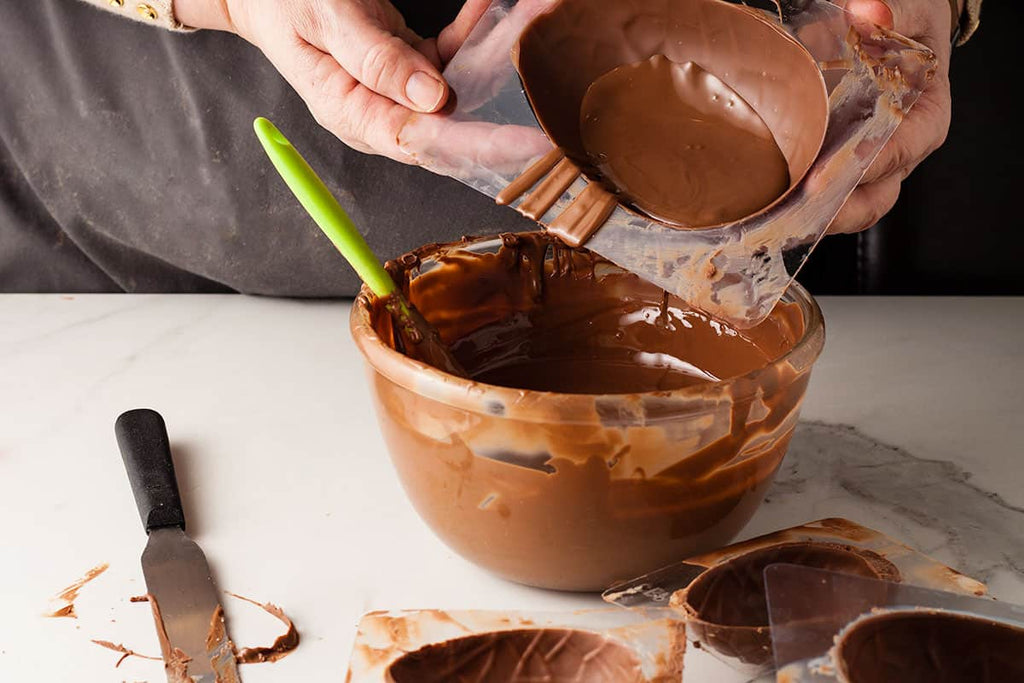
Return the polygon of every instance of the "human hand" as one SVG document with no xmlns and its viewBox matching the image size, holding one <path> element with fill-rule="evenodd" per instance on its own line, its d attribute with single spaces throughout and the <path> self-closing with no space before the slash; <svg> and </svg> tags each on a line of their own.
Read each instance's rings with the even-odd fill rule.
<svg viewBox="0 0 1024 683">
<path fill-rule="evenodd" d="M 937 59 L 936 71 L 916 103 L 872 164 L 829 228 L 829 233 L 853 233 L 870 227 L 891 210 L 897 200 L 902 182 L 917 165 L 945 141 L 950 122 L 951 108 L 950 84 L 948 75 L 951 49 L 950 43 L 952 15 L 949 4 L 938 0 L 849 0 L 844 5 L 848 11 L 885 28 L 894 30 L 925 45 L 935 52 Z"/>
<path fill-rule="evenodd" d="M 355 150 L 386 156 L 409 164 L 416 161 L 400 149 L 396 137 L 412 112 L 438 112 L 446 103 L 450 94 L 440 70 L 457 50 L 489 4 L 489 0 L 467 0 L 456 20 L 435 38 L 423 39 L 408 28 L 398 10 L 387 0 L 175 0 L 175 14 L 185 26 L 231 31 L 260 48 L 306 103 L 317 122 Z"/>
</svg>

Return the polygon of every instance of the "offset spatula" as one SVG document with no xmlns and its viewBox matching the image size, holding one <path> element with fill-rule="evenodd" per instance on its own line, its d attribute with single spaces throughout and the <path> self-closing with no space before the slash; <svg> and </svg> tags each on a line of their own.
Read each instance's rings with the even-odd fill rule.
<svg viewBox="0 0 1024 683">
<path fill-rule="evenodd" d="M 142 521 L 149 537 L 141 560 L 149 598 L 155 619 L 167 676 L 169 683 L 235 683 L 239 681 L 233 647 L 227 636 L 219 596 L 202 549 L 185 534 L 185 521 L 164 421 L 157 412 L 147 409 L 137 409 L 123 413 L 116 421 L 115 432 Z"/>
</svg>

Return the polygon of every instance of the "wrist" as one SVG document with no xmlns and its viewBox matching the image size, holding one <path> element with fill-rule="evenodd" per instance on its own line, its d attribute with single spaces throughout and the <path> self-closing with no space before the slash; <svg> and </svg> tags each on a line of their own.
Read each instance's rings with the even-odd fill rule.
<svg viewBox="0 0 1024 683">
<path fill-rule="evenodd" d="M 227 0 L 174 0 L 173 6 L 175 17 L 181 24 L 194 28 L 236 32 L 227 4 Z"/>
</svg>

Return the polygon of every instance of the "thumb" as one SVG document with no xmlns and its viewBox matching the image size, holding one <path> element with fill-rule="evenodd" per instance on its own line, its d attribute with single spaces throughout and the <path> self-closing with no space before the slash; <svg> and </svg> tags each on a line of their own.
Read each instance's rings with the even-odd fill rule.
<svg viewBox="0 0 1024 683">
<path fill-rule="evenodd" d="M 323 37 L 331 54 L 350 75 L 371 90 L 409 108 L 426 113 L 436 112 L 444 105 L 449 93 L 448 87 L 437 69 L 426 56 L 419 52 L 403 39 L 384 28 L 365 15 L 361 15 L 342 30 Z"/>
<path fill-rule="evenodd" d="M 846 10 L 855 15 L 865 20 L 887 29 L 894 29 L 894 18 L 892 8 L 887 3 L 882 0 L 849 0 L 846 5 Z"/>
</svg>

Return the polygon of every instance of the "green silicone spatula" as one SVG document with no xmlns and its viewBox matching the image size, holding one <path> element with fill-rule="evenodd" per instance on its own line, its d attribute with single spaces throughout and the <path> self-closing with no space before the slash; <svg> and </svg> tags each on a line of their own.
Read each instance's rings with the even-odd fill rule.
<svg viewBox="0 0 1024 683">
<path fill-rule="evenodd" d="M 259 117 L 254 122 L 255 132 L 272 163 L 293 193 L 315 222 L 337 248 L 373 293 L 383 300 L 395 319 L 399 340 L 407 354 L 445 371 L 463 377 L 469 376 L 453 356 L 437 332 L 405 298 L 341 206 L 323 182 L 300 154 L 276 127 L 267 118 Z"/>
</svg>

